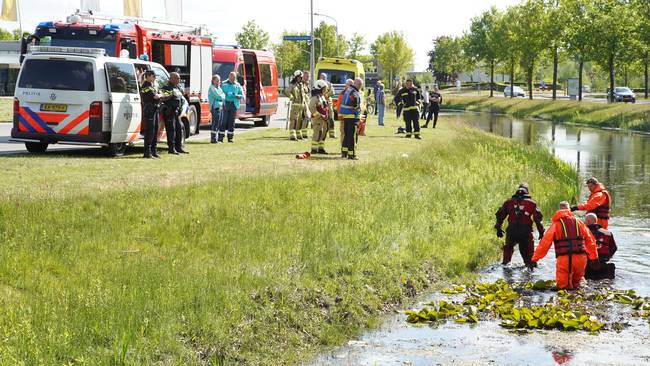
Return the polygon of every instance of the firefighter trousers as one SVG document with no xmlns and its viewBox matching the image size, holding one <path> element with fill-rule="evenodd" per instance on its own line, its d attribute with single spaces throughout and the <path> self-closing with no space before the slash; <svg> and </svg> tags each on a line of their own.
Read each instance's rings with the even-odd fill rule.
<svg viewBox="0 0 650 366">
<path fill-rule="evenodd" d="M 357 143 L 357 125 L 359 121 L 358 119 L 344 119 L 344 127 L 343 148 L 347 153 L 348 156 L 356 156 L 355 144 Z"/>
<path fill-rule="evenodd" d="M 328 121 L 323 120 L 318 118 L 312 119 L 312 131 L 313 129 L 312 142 L 311 147 L 312 151 L 324 151 L 324 142 L 326 138 L 328 131 Z"/>
<path fill-rule="evenodd" d="M 293 139 L 297 138 L 302 125 L 303 114 L 303 110 L 302 106 L 292 106 L 290 113 L 290 119 L 289 123 L 290 137 Z"/>
<path fill-rule="evenodd" d="M 410 137 L 412 132 L 417 136 L 420 135 L 419 112 L 417 109 L 412 109 L 410 110 L 403 111 L 404 120 L 406 125 L 406 137 Z"/>
</svg>

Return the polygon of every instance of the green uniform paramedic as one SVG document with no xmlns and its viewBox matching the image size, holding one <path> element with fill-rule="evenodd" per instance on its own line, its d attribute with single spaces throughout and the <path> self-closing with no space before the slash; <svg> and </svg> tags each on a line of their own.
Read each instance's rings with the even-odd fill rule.
<svg viewBox="0 0 650 366">
<path fill-rule="evenodd" d="M 227 81 L 222 84 L 222 89 L 225 96 L 225 101 L 223 109 L 223 117 L 218 136 L 218 142 L 222 142 L 227 129 L 228 141 L 229 143 L 233 143 L 234 133 L 234 128 L 236 115 L 243 97 L 243 87 L 236 81 L 237 76 L 237 72 L 231 72 Z"/>
</svg>

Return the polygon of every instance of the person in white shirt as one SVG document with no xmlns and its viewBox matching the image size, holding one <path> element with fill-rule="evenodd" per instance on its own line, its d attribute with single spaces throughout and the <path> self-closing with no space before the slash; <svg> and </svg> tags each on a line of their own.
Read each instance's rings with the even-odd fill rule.
<svg viewBox="0 0 650 366">
<path fill-rule="evenodd" d="M 423 105 L 421 117 L 420 119 L 425 119 L 427 118 L 427 114 L 429 103 L 429 95 L 428 86 L 425 86 L 422 93 L 422 97 Z"/>
</svg>

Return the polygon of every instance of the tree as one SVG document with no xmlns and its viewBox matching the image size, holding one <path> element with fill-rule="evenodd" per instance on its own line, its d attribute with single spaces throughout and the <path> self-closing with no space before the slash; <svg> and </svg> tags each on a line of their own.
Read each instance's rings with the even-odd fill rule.
<svg viewBox="0 0 650 366">
<path fill-rule="evenodd" d="M 516 25 L 514 21 L 517 15 L 517 11 L 514 7 L 510 7 L 502 15 L 497 18 L 496 25 L 493 33 L 496 46 L 497 59 L 505 63 L 510 76 L 511 97 L 514 97 L 513 88 L 514 90 L 514 80 L 520 48 L 518 47 L 517 40 L 515 33 L 516 29 Z"/>
<path fill-rule="evenodd" d="M 401 76 L 413 66 L 414 56 L 414 51 L 407 43 L 403 33 L 396 31 L 392 31 L 380 35 L 371 46 L 371 53 L 375 56 L 382 71 L 384 78 L 392 81 L 395 76 Z"/>
<path fill-rule="evenodd" d="M 560 0 L 548 0 L 547 5 L 546 15 L 544 18 L 544 24 L 552 55 L 553 70 L 552 91 L 552 99 L 556 101 L 557 97 L 558 74 L 559 54 L 559 50 L 566 38 L 566 30 L 569 23 L 568 23 L 566 14 L 560 5 Z"/>
<path fill-rule="evenodd" d="M 469 33 L 465 35 L 466 40 L 464 50 L 465 54 L 476 61 L 483 61 L 489 64 L 490 68 L 490 97 L 493 97 L 494 89 L 494 75 L 497 58 L 498 44 L 496 43 L 495 32 L 497 21 L 500 15 L 495 6 L 490 9 L 479 16 L 472 19 Z"/>
<path fill-rule="evenodd" d="M 258 26 L 254 20 L 250 20 L 242 27 L 242 31 L 236 34 L 236 40 L 239 45 L 243 48 L 250 49 L 266 49 L 269 44 L 269 34 L 265 31 L 258 27 Z"/>
<path fill-rule="evenodd" d="M 590 33 L 594 28 L 593 22 L 588 7 L 587 0 L 565 0 L 562 4 L 562 13 L 565 17 L 567 22 L 565 37 L 565 42 L 566 48 L 570 55 L 578 64 L 578 100 L 582 101 L 583 77 L 584 63 L 592 59 L 595 52 L 598 46 L 594 41 L 594 37 Z"/>
<path fill-rule="evenodd" d="M 458 74 L 464 70 L 466 64 L 463 49 L 463 43 L 460 37 L 441 36 L 434 40 L 433 43 L 434 47 L 428 54 L 430 58 L 430 68 L 438 81 L 449 81 L 458 77 Z"/>
<path fill-rule="evenodd" d="M 533 76 L 536 63 L 541 53 L 548 45 L 547 30 L 545 26 L 545 5 L 543 0 L 527 0 L 526 2 L 512 8 L 512 13 L 515 26 L 514 29 L 514 44 L 517 49 L 521 64 L 526 73 L 526 78 L 528 85 L 529 99 L 533 100 Z"/>
<path fill-rule="evenodd" d="M 281 43 L 272 46 L 276 60 L 280 69 L 280 76 L 284 78 L 291 75 L 296 70 L 303 70 L 307 68 L 309 64 L 304 62 L 304 60 L 301 55 L 302 51 L 301 47 L 297 42 L 287 41 L 281 41 Z M 285 31 L 282 35 L 295 34 L 294 32 L 289 33 Z"/>
<path fill-rule="evenodd" d="M 640 21 L 637 22 L 638 27 L 637 32 L 637 39 L 641 62 L 644 70 L 644 95 L 646 99 L 649 97 L 649 75 L 650 51 L 650 2 L 646 0 L 635 0 L 633 4 L 635 13 L 640 15 Z"/>
<path fill-rule="evenodd" d="M 348 49 L 347 57 L 353 59 L 357 59 L 364 51 L 366 47 L 366 42 L 363 36 L 355 32 L 352 37 L 348 42 Z"/>
</svg>

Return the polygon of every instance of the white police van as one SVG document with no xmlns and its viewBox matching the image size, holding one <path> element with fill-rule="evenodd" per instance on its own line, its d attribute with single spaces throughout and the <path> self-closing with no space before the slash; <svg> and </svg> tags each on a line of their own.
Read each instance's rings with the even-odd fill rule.
<svg viewBox="0 0 650 366">
<path fill-rule="evenodd" d="M 126 58 L 107 57 L 102 49 L 41 46 L 32 46 L 25 58 L 19 74 L 14 101 L 14 119 L 11 134 L 13 141 L 23 141 L 28 152 L 44 152 L 51 143 L 100 146 L 111 156 L 121 156 L 127 147 L 140 139 L 143 114 L 139 89 L 139 75 L 149 68 L 155 72 L 158 86 L 163 87 L 170 77 L 164 67 L 156 63 Z M 164 123 L 160 123 L 159 138 L 164 138 Z"/>
</svg>

